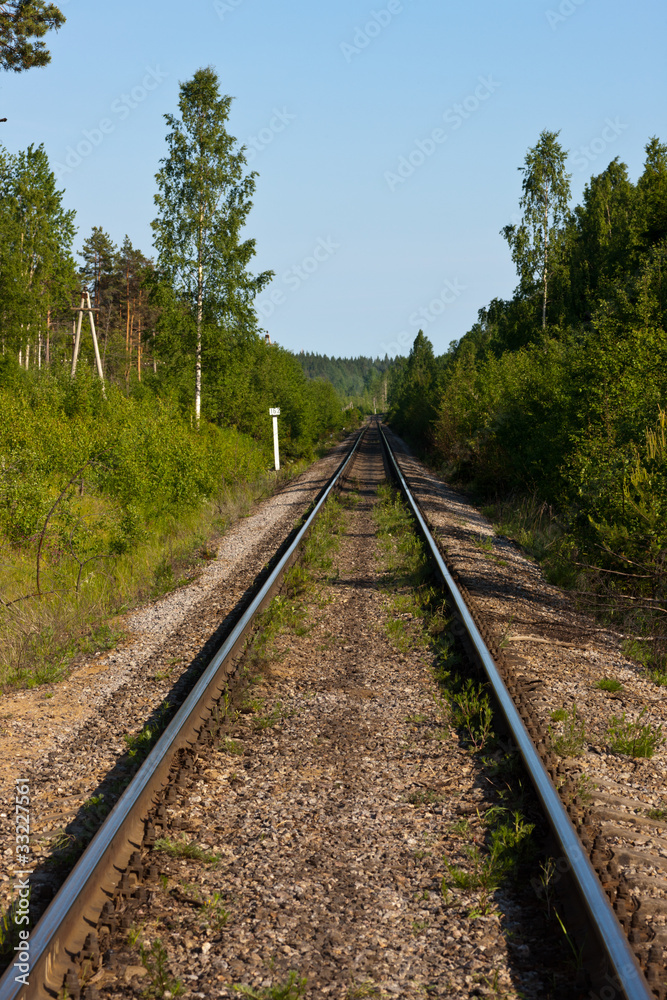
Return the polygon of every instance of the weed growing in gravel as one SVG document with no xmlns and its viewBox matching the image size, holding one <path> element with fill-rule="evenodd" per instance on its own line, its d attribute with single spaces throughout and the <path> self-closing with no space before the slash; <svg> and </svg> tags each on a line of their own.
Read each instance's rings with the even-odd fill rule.
<svg viewBox="0 0 667 1000">
<path fill-rule="evenodd" d="M 463 683 L 458 691 L 453 691 L 451 695 L 451 710 L 452 722 L 456 727 L 464 730 L 472 747 L 478 752 L 483 749 L 492 732 L 493 712 L 487 695 L 482 684 L 478 684 L 468 678 Z"/>
<path fill-rule="evenodd" d="M 653 809 L 647 810 L 646 814 L 648 818 L 655 820 L 664 822 L 667 821 L 667 809 L 661 808 L 655 808 Z"/>
<path fill-rule="evenodd" d="M 225 906 L 225 902 L 222 893 L 215 891 L 212 897 L 208 898 L 203 897 L 201 891 L 197 886 L 182 882 L 181 884 L 188 897 L 188 901 L 200 908 L 201 925 L 205 927 L 212 927 L 219 931 L 228 924 L 230 914 Z"/>
<path fill-rule="evenodd" d="M 578 948 L 577 947 L 573 939 L 567 930 L 557 910 L 554 910 L 555 915 L 572 954 L 575 968 L 578 973 L 583 968 L 583 959 L 584 945 Z"/>
<path fill-rule="evenodd" d="M 354 983 L 349 987 L 344 1000 L 363 1000 L 363 998 L 384 996 L 380 988 L 371 981 L 366 981 L 359 984 Z"/>
<path fill-rule="evenodd" d="M 438 803 L 446 799 L 444 795 L 431 788 L 422 789 L 409 793 L 407 797 L 407 802 L 414 805 L 429 805 Z"/>
<path fill-rule="evenodd" d="M 253 1000 L 298 1000 L 303 996 L 307 983 L 307 977 L 302 977 L 295 970 L 290 970 L 288 978 L 284 983 L 262 988 L 253 988 L 246 985 L 235 985 L 232 989 Z"/>
<path fill-rule="evenodd" d="M 594 686 L 598 689 L 610 692 L 615 692 L 621 690 L 623 686 L 621 682 L 613 678 L 602 678 L 596 682 Z"/>
<path fill-rule="evenodd" d="M 666 741 L 663 730 L 661 726 L 642 722 L 647 710 L 645 707 L 634 722 L 627 720 L 625 711 L 620 718 L 614 716 L 609 725 L 607 734 L 612 752 L 626 754 L 636 758 L 641 757 L 650 758 Z"/>
<path fill-rule="evenodd" d="M 184 989 L 182 982 L 171 976 L 169 970 L 168 955 L 160 939 L 155 939 L 147 949 L 143 944 L 140 948 L 141 961 L 148 974 L 150 981 L 145 995 L 161 998 L 168 992 L 173 998 L 183 995 Z"/>
<path fill-rule="evenodd" d="M 132 948 L 134 948 L 145 928 L 145 922 L 138 926 L 134 923 L 132 923 L 127 932 L 127 936 L 126 937 L 128 945 Z"/>
<path fill-rule="evenodd" d="M 539 898 L 544 900 L 547 913 L 547 918 L 550 918 L 554 895 L 554 887 L 561 877 L 554 859 L 550 856 L 541 866 L 541 872 L 538 883 L 536 887 L 536 892 Z"/>
<path fill-rule="evenodd" d="M 563 708 L 551 713 L 552 721 L 562 723 L 561 731 L 557 734 L 552 726 L 547 727 L 553 750 L 561 757 L 576 757 L 581 754 L 586 743 L 585 722 L 578 717 L 575 703 L 570 710 Z"/>
<path fill-rule="evenodd" d="M 102 794 L 92 796 L 82 804 L 84 808 L 89 811 L 97 810 L 104 802 L 104 795 Z"/>
<path fill-rule="evenodd" d="M 593 800 L 593 794 L 597 787 L 591 778 L 587 775 L 582 773 L 574 781 L 574 797 L 580 799 L 582 803 L 587 804 Z"/>
<path fill-rule="evenodd" d="M 472 539 L 475 546 L 479 549 L 486 552 L 493 552 L 493 541 L 491 537 L 480 534 Z"/>
<path fill-rule="evenodd" d="M 219 747 L 221 751 L 231 755 L 243 755 L 244 752 L 243 747 L 239 742 L 231 738 L 225 738 Z"/>
<path fill-rule="evenodd" d="M 291 717 L 295 711 L 286 709 L 280 702 L 277 702 L 273 709 L 268 713 L 253 720 L 253 728 L 258 731 L 273 727 L 283 720 Z"/>
<path fill-rule="evenodd" d="M 377 491 L 379 503 L 374 506 L 373 515 L 377 527 L 384 559 L 385 573 L 396 573 L 399 579 L 403 579 L 406 575 L 422 571 L 420 546 L 416 545 L 411 517 L 401 498 L 400 494 L 388 484 L 381 484 Z"/>
<path fill-rule="evenodd" d="M 208 925 L 212 926 L 219 931 L 228 924 L 229 916 L 229 912 L 224 905 L 224 901 L 222 895 L 218 892 L 214 892 L 212 897 L 204 901 L 202 910 L 204 920 Z"/>
<path fill-rule="evenodd" d="M 649 670 L 649 677 L 657 686 L 667 686 L 667 669 L 662 668 L 654 668 Z"/>
<path fill-rule="evenodd" d="M 157 838 L 153 848 L 156 851 L 168 854 L 170 856 L 198 860 L 208 864 L 213 864 L 217 863 L 219 859 L 218 855 L 206 851 L 198 845 L 189 841 L 184 838 L 177 840 L 171 840 L 168 838 Z"/>
</svg>

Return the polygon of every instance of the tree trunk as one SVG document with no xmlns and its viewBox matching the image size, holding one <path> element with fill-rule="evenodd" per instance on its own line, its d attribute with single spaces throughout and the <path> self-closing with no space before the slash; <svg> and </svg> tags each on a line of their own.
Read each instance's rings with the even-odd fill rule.
<svg viewBox="0 0 667 1000">
<path fill-rule="evenodd" d="M 202 363 L 202 330 L 203 308 L 203 250 L 202 245 L 204 218 L 204 210 L 203 203 L 200 203 L 199 228 L 198 251 L 198 286 L 197 309 L 197 337 L 195 383 L 195 415 L 196 427 L 199 428 L 201 405 Z"/>
<path fill-rule="evenodd" d="M 542 316 L 542 329 L 546 328 L 547 285 L 548 251 L 548 218 L 549 196 L 548 185 L 545 187 L 544 206 L 543 241 L 544 245 L 543 276 L 543 293 Z"/>
</svg>

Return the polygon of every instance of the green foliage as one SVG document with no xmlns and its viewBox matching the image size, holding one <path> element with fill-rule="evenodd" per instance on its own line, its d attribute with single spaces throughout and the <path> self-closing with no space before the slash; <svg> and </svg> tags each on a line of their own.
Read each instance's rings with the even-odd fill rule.
<svg viewBox="0 0 667 1000">
<path fill-rule="evenodd" d="M 607 691 L 613 693 L 621 690 L 623 686 L 621 682 L 612 678 L 602 678 L 595 683 L 596 689 Z"/>
<path fill-rule="evenodd" d="M 393 368 L 391 374 L 391 404 L 389 412 L 389 419 L 399 432 L 405 434 L 411 440 L 428 443 L 430 427 L 436 413 L 434 400 L 437 382 L 438 368 L 430 342 L 420 329 L 413 344 L 410 354 L 405 362 Z"/>
<path fill-rule="evenodd" d="M 169 153 L 156 177 L 159 189 L 155 199 L 159 215 L 153 223 L 159 282 L 167 282 L 176 299 L 182 334 L 193 342 L 185 346 L 195 360 L 194 381 L 195 419 L 199 424 L 202 386 L 202 366 L 214 363 L 228 336 L 245 339 L 255 331 L 256 319 L 251 301 L 273 277 L 273 271 L 251 276 L 246 269 L 255 253 L 255 240 L 240 238 L 252 203 L 256 173 L 242 174 L 246 161 L 243 148 L 235 148 L 236 140 L 226 131 L 232 98 L 220 95 L 218 78 L 212 67 L 200 68 L 191 80 L 180 85 L 179 107 L 181 118 L 166 114 Z M 209 335 L 204 345 L 204 328 Z"/>
<path fill-rule="evenodd" d="M 75 540 L 74 548 L 84 556 L 90 551 L 93 535 L 102 539 L 101 554 L 121 553 L 143 536 L 146 524 L 155 518 L 177 516 L 214 496 L 225 483 L 257 475 L 266 465 L 268 454 L 237 433 L 206 425 L 196 434 L 182 418 L 173 404 L 147 396 L 138 400 L 128 399 L 111 385 L 103 398 L 98 381 L 83 371 L 73 383 L 68 376 L 43 376 L 6 370 L 0 373 L 0 531 L 15 545 L 28 545 L 42 528 L 48 512 L 75 470 L 82 469 L 82 477 L 67 490 L 52 522 L 54 542 L 62 559 L 68 538 Z"/>
<path fill-rule="evenodd" d="M 70 296 L 75 286 L 75 273 L 71 250 L 75 229 L 73 211 L 65 211 L 62 205 L 63 192 L 57 190 L 56 181 L 43 146 L 31 146 L 13 156 L 0 147 L 0 312 L 4 355 L 8 348 L 21 353 L 27 365 L 30 345 L 35 355 L 39 339 L 45 340 L 53 310 L 68 309 Z"/>
<path fill-rule="evenodd" d="M 141 946 L 140 951 L 141 960 L 148 974 L 148 983 L 147 995 L 157 998 L 163 998 L 167 992 L 172 997 L 177 997 L 183 994 L 184 988 L 181 982 L 170 975 L 168 955 L 160 939 L 155 939 L 149 947 Z"/>
<path fill-rule="evenodd" d="M 576 704 L 570 709 L 563 708 L 552 712 L 551 717 L 554 722 L 561 724 L 558 731 L 549 725 L 548 730 L 553 749 L 560 757 L 576 757 L 581 754 L 586 744 L 585 722 L 577 715 Z"/>
<path fill-rule="evenodd" d="M 207 864 L 216 864 L 219 860 L 218 856 L 210 852 L 206 851 L 198 845 L 184 839 L 172 840 L 168 838 L 158 838 L 155 842 L 153 849 L 158 852 L 165 853 L 172 857 L 189 859 L 201 861 Z"/>
<path fill-rule="evenodd" d="M 412 358 L 396 364 L 388 376 L 391 422 L 431 455 L 448 477 L 501 507 L 506 530 L 544 563 L 552 582 L 582 589 L 590 603 L 623 622 L 624 631 L 653 636 L 652 670 L 662 677 L 667 659 L 667 561 L 667 425 L 665 415 L 667 388 L 667 146 L 654 138 L 647 143 L 645 168 L 636 185 L 629 180 L 626 166 L 615 160 L 586 186 L 581 205 L 566 212 L 567 176 L 555 133 L 543 133 L 524 168 L 523 224 L 505 230 L 523 279 L 511 301 L 492 300 L 471 330 L 441 358 L 428 359 L 426 379 L 411 372 Z M 548 309 L 541 323 L 537 302 L 548 290 Z"/>
<path fill-rule="evenodd" d="M 504 227 L 503 234 L 509 243 L 520 280 L 520 291 L 529 297 L 536 288 L 542 293 L 542 327 L 546 327 L 546 319 L 549 282 L 562 254 L 564 241 L 561 225 L 567 217 L 570 192 L 570 176 L 565 171 L 566 154 L 557 141 L 558 134 L 544 129 L 535 148 L 528 149 L 523 167 L 519 168 L 523 174 L 521 206 L 523 217 L 520 225 Z"/>
<path fill-rule="evenodd" d="M 307 977 L 301 977 L 295 970 L 291 970 L 286 981 L 283 983 L 261 988 L 253 988 L 246 985 L 236 985 L 232 989 L 253 1000 L 298 1000 L 303 997 L 307 984 Z"/>
<path fill-rule="evenodd" d="M 483 749 L 492 734 L 493 712 L 488 695 L 483 684 L 479 684 L 468 678 L 459 687 L 452 690 L 450 703 L 451 707 L 452 723 L 464 731 L 472 748 L 478 751 Z"/>
<path fill-rule="evenodd" d="M 308 352 L 302 352 L 296 356 L 309 380 L 325 380 L 333 386 L 340 398 L 356 404 L 365 412 L 385 412 L 388 384 L 388 375 L 393 363 L 386 355 L 384 359 L 361 357 L 351 359 L 330 357 Z"/>
<path fill-rule="evenodd" d="M 627 720 L 625 711 L 620 718 L 614 716 L 609 724 L 607 735 L 611 749 L 615 752 L 629 755 L 636 758 L 641 757 L 651 758 L 657 750 L 667 742 L 661 726 L 642 722 L 648 709 L 644 708 L 635 721 Z"/>
<path fill-rule="evenodd" d="M 0 6 L 0 68 L 19 72 L 35 67 L 47 65 L 52 57 L 42 41 L 31 41 L 31 39 L 40 39 L 50 30 L 60 28 L 66 19 L 60 10 L 53 3 L 46 3 L 42 0 L 9 0 Z"/>
</svg>

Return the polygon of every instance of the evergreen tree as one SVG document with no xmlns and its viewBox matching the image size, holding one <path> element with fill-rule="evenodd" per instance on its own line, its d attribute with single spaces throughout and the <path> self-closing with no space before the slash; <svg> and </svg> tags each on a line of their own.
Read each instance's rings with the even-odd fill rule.
<svg viewBox="0 0 667 1000">
<path fill-rule="evenodd" d="M 98 309 L 102 308 L 103 290 L 107 287 L 114 272 L 117 254 L 117 248 L 107 233 L 100 227 L 94 226 L 91 235 L 84 242 L 82 250 L 79 254 L 83 259 L 83 265 L 79 271 L 91 295 L 94 307 Z"/>
<path fill-rule="evenodd" d="M 43 42 L 29 40 L 42 38 L 48 30 L 60 28 L 66 19 L 58 7 L 43 0 L 12 0 L 0 4 L 0 67 L 18 72 L 34 67 L 43 66 L 50 62 L 51 56 Z"/>
<path fill-rule="evenodd" d="M 542 328 L 546 328 L 546 318 L 549 280 L 554 270 L 561 234 L 560 227 L 567 218 L 570 192 L 570 176 L 564 171 L 566 155 L 557 140 L 559 134 L 544 129 L 536 146 L 528 150 L 523 167 L 518 168 L 523 174 L 521 206 L 523 213 L 521 224 L 505 226 L 502 233 L 510 246 L 513 259 L 520 277 L 520 291 L 529 295 L 538 284 L 542 290 Z"/>
<path fill-rule="evenodd" d="M 55 176 L 51 170 L 43 146 L 31 147 L 15 156 L 3 155 L 0 161 L 0 192 L 2 208 L 2 248 L 0 252 L 0 311 L 3 337 L 19 351 L 28 353 L 30 344 L 36 334 L 38 343 L 47 329 L 53 309 L 67 307 L 75 282 L 74 262 L 71 253 L 74 231 L 74 211 L 64 211 L 61 203 L 63 191 L 57 191 Z"/>
<path fill-rule="evenodd" d="M 645 148 L 646 156 L 643 175 L 639 178 L 637 187 L 641 202 L 643 229 L 642 237 L 647 245 L 652 245 L 667 237 L 667 145 L 652 136 Z"/>
<path fill-rule="evenodd" d="M 245 155 L 226 128 L 232 97 L 220 96 L 218 77 L 211 67 L 198 70 L 192 80 L 180 85 L 179 107 L 182 118 L 164 115 L 170 130 L 167 139 L 169 152 L 156 176 L 159 192 L 155 197 L 159 215 L 153 223 L 159 277 L 172 286 L 194 328 L 195 382 L 195 420 L 199 423 L 201 407 L 203 335 L 205 326 L 234 331 L 254 331 L 257 325 L 252 300 L 271 279 L 272 271 L 251 276 L 246 269 L 255 252 L 255 240 L 241 241 L 241 233 L 252 204 L 250 199 L 255 187 L 255 173 L 244 175 Z"/>
<path fill-rule="evenodd" d="M 623 272 L 627 272 L 630 261 L 635 266 L 638 246 L 636 189 L 628 178 L 626 165 L 615 158 L 601 174 L 593 177 L 585 187 L 582 205 L 576 207 L 573 218 L 574 236 L 570 269 L 574 296 L 573 311 L 577 319 L 593 312 L 599 299 L 612 296 L 617 285 L 623 281 Z"/>
</svg>

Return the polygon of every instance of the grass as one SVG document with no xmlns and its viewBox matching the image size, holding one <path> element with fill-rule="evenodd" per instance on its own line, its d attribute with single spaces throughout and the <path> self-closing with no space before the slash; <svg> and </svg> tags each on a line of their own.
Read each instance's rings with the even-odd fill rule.
<svg viewBox="0 0 667 1000">
<path fill-rule="evenodd" d="M 203 897 L 198 886 L 182 883 L 183 890 L 187 893 L 194 905 L 199 907 L 202 926 L 211 927 L 220 932 L 228 923 L 230 914 L 225 905 L 225 901 L 222 893 L 215 891 L 211 897 L 207 898 Z"/>
<path fill-rule="evenodd" d="M 556 731 L 550 724 L 548 730 L 553 750 L 561 757 L 577 757 L 582 753 L 586 743 L 585 722 L 577 715 L 576 704 L 570 709 L 561 708 L 551 713 L 551 720 L 557 723 L 562 723 L 560 731 Z"/>
<path fill-rule="evenodd" d="M 446 796 L 433 789 L 429 788 L 409 793 L 406 800 L 409 803 L 415 805 L 432 805 L 443 801 Z"/>
<path fill-rule="evenodd" d="M 75 588 L 79 565 L 62 557 L 56 566 L 55 556 L 48 561 L 41 585 L 42 599 L 35 595 L 36 541 L 16 548 L 0 537 L 0 689 L 27 688 L 63 680 L 79 657 L 115 647 L 122 634 L 112 623 L 113 616 L 167 592 L 191 580 L 213 553 L 213 539 L 220 536 L 230 525 L 248 513 L 253 502 L 276 491 L 276 477 L 274 473 L 225 486 L 217 498 L 179 516 L 155 519 L 128 553 L 90 563 L 82 577 L 79 593 Z M 308 463 L 299 461 L 279 476 L 281 482 L 299 474 Z"/>
<path fill-rule="evenodd" d="M 353 983 L 348 989 L 345 995 L 345 1000 L 364 1000 L 364 998 L 386 996 L 379 987 L 370 980 L 367 980 L 361 983 Z"/>
<path fill-rule="evenodd" d="M 667 686 L 667 656 L 664 652 L 664 648 L 658 651 L 656 642 L 634 638 L 626 641 L 622 648 L 624 654 L 630 658 L 642 664 L 648 677 L 658 686 Z"/>
<path fill-rule="evenodd" d="M 158 838 L 155 842 L 153 850 L 158 852 L 165 853 L 172 857 L 184 858 L 201 861 L 207 864 L 216 864 L 219 860 L 218 855 L 206 851 L 198 845 L 189 841 L 184 838 L 176 840 L 172 840 L 168 838 Z"/>
<path fill-rule="evenodd" d="M 653 809 L 647 810 L 646 814 L 648 818 L 659 821 L 663 822 L 667 822 L 667 809 L 663 808 L 655 808 Z"/>
<path fill-rule="evenodd" d="M 664 732 L 661 726 L 643 722 L 647 709 L 643 708 L 636 721 L 627 720 L 625 711 L 620 718 L 613 716 L 606 733 L 612 752 L 624 754 L 636 758 L 651 758 L 666 741 Z"/>
<path fill-rule="evenodd" d="M 488 824 L 488 850 L 484 851 L 476 844 L 464 846 L 463 850 L 468 859 L 468 864 L 464 867 L 453 865 L 445 858 L 444 862 L 448 872 L 443 881 L 443 886 L 447 889 L 456 888 L 469 892 L 480 889 L 487 894 L 493 889 L 497 888 L 510 873 L 515 870 L 525 855 L 530 837 L 534 829 L 534 824 L 528 823 L 519 811 L 510 811 L 500 806 L 487 811 L 485 820 Z"/>
<path fill-rule="evenodd" d="M 541 565 L 549 582 L 566 587 L 575 587 L 579 573 L 569 557 L 570 547 L 563 526 L 552 507 L 534 496 L 511 496 L 481 509 L 492 522 L 497 534 L 507 536 L 516 542 Z"/>
<path fill-rule="evenodd" d="M 232 989 L 253 1000 L 299 1000 L 304 994 L 307 984 L 307 977 L 302 977 L 295 970 L 290 970 L 287 980 L 283 983 L 261 988 L 255 988 L 245 985 L 235 985 Z"/>
<path fill-rule="evenodd" d="M 480 534 L 473 539 L 473 544 L 479 549 L 490 554 L 493 550 L 493 541 L 491 537 Z"/>
<path fill-rule="evenodd" d="M 596 682 L 594 686 L 598 689 L 613 693 L 621 690 L 623 686 L 621 682 L 613 678 L 602 678 Z"/>
</svg>

